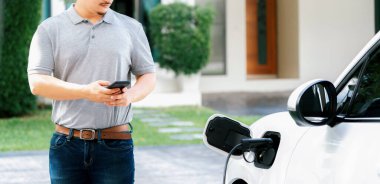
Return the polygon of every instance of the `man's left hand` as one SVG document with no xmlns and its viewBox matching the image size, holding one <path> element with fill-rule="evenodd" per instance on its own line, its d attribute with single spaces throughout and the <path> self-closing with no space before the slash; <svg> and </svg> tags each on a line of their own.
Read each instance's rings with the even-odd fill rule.
<svg viewBox="0 0 380 184">
<path fill-rule="evenodd" d="M 111 100 L 110 102 L 106 102 L 104 103 L 108 106 L 128 106 L 131 102 L 132 104 L 132 97 L 131 93 L 129 93 L 127 88 L 123 88 L 123 93 L 119 94 L 111 95 Z"/>
</svg>

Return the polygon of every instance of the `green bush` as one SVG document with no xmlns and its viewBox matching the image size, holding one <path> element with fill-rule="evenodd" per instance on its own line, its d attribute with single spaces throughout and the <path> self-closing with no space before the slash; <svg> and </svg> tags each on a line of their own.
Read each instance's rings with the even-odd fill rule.
<svg viewBox="0 0 380 184">
<path fill-rule="evenodd" d="M 27 77 L 27 61 L 30 42 L 34 32 L 41 18 L 41 12 L 42 0 L 7 0 L 2 2 L 2 10 L 0 10 L 3 15 L 2 24 L 4 34 L 2 40 L 1 49 L 0 74 L 0 117 L 8 117 L 22 115 L 35 109 L 36 105 L 36 101 L 34 96 L 30 92 Z"/>
<path fill-rule="evenodd" d="M 156 53 L 156 60 L 160 65 L 161 67 L 173 70 L 177 74 L 185 74 L 187 75 L 199 72 L 207 63 L 209 59 L 211 43 L 210 36 L 210 31 L 214 13 L 210 8 L 194 7 L 181 3 L 174 3 L 167 5 L 160 5 L 154 8 L 150 14 L 150 28 L 151 38 L 153 38 L 154 48 L 158 53 Z"/>
</svg>

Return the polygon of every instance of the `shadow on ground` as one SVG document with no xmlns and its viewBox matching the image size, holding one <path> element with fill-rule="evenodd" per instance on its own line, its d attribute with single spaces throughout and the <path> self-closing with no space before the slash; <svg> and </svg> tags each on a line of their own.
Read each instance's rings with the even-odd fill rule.
<svg viewBox="0 0 380 184">
<path fill-rule="evenodd" d="M 222 113 L 234 115 L 266 115 L 278 112 L 287 111 L 287 99 L 291 92 L 262 93 L 236 92 L 231 93 L 208 93 L 202 95 L 202 103 L 204 106 L 212 108 Z"/>
</svg>

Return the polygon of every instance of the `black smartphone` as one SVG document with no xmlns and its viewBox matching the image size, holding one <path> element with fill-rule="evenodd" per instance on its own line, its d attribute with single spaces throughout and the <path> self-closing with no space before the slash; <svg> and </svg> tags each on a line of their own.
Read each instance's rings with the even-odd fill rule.
<svg viewBox="0 0 380 184">
<path fill-rule="evenodd" d="M 130 81 L 116 81 L 112 83 L 112 84 L 106 87 L 109 89 L 119 88 L 122 89 L 130 85 Z"/>
</svg>

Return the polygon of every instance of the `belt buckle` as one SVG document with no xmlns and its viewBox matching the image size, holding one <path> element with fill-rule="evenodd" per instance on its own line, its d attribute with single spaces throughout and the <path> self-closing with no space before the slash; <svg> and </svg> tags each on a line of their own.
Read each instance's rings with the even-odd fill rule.
<svg viewBox="0 0 380 184">
<path fill-rule="evenodd" d="M 85 140 L 94 140 L 95 138 L 95 133 L 96 133 L 94 129 L 81 129 L 80 132 L 80 136 L 79 134 L 80 139 Z M 83 137 L 83 133 L 84 131 L 88 131 L 91 132 L 91 138 L 85 138 Z"/>
</svg>

